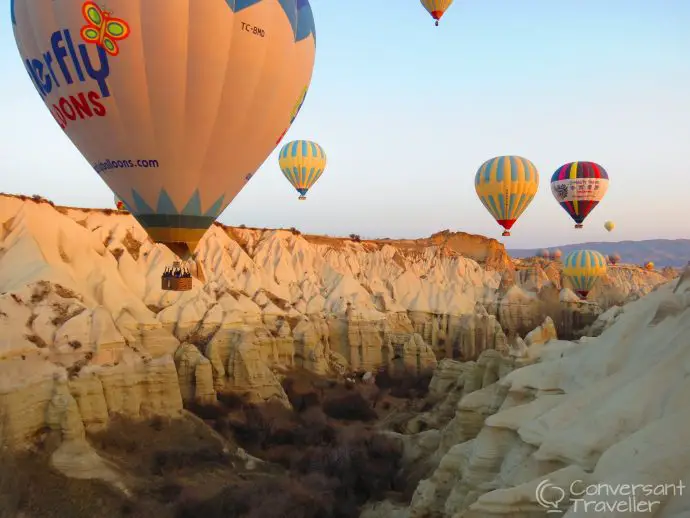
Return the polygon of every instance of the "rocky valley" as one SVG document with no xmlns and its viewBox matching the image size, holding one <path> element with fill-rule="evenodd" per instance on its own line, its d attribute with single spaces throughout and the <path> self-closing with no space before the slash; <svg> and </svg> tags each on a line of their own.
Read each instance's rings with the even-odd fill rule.
<svg viewBox="0 0 690 518">
<path fill-rule="evenodd" d="M 296 407 L 298 383 L 307 383 L 304 397 L 320 393 L 318 404 L 339 401 L 349 408 L 354 393 L 373 408 L 355 412 L 362 422 L 376 421 L 377 434 L 367 427 L 360 448 L 381 452 L 375 437 L 386 437 L 401 447 L 394 464 L 408 491 L 397 486 L 397 498 L 377 491 L 362 516 L 447 517 L 540 516 L 533 486 L 545 475 L 562 484 L 576 476 L 598 479 L 628 475 L 621 456 L 639 455 L 639 478 L 662 462 L 677 476 L 684 449 L 668 435 L 670 427 L 688 425 L 687 405 L 680 395 L 686 381 L 689 302 L 687 280 L 676 280 L 678 270 L 648 271 L 626 263 L 613 267 L 584 302 L 561 279 L 561 263 L 534 258 L 512 259 L 500 243 L 484 237 L 446 231 L 418 240 L 366 240 L 301 234 L 297 229 L 259 229 L 212 226 L 189 265 L 194 278 L 191 292 L 162 291 L 160 274 L 175 258 L 169 250 L 153 243 L 127 212 L 60 207 L 40 198 L 0 195 L 0 441 L 9 456 L 30 454 L 29 464 L 44 455 L 56 477 L 103 483 L 128 502 L 136 492 L 137 478 L 162 477 L 172 461 L 177 478 L 169 501 L 184 500 L 184 488 L 192 485 L 195 503 L 211 497 L 195 486 L 221 487 L 232 478 L 240 495 L 250 473 L 271 477 L 277 458 L 259 459 L 262 448 L 253 442 L 260 433 L 241 420 L 265 407 L 262 424 L 287 422 L 286 428 L 331 430 L 320 415 L 318 426 Z M 159 471 L 136 474 L 138 463 L 164 428 L 166 440 L 196 437 L 203 446 L 191 459 L 160 455 L 147 462 Z M 183 477 L 178 470 L 190 469 L 199 451 L 211 456 L 215 466 Z M 390 388 L 434 373 L 428 388 L 395 392 Z M 347 389 L 348 379 L 365 372 L 378 373 L 376 384 Z M 116 503 L 123 514 L 163 513 L 160 508 L 128 506 Z M 289 516 L 354 516 L 365 502 L 353 502 L 348 512 Z M 25 504 L 23 517 L 47 516 Z M 272 516 L 227 511 L 224 516 Z M 332 409 L 327 419 L 345 419 Z M 253 437 L 242 442 L 240 427 Z M 384 378 L 392 380 L 382 396 Z M 194 485 L 201 472 L 206 482 Z M 43 482 L 60 486 L 64 479 Z"/>
</svg>

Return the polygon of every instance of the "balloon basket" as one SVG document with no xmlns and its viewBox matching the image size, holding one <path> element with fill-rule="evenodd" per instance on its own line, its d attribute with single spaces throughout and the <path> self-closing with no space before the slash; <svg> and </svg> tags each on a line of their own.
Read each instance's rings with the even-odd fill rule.
<svg viewBox="0 0 690 518">
<path fill-rule="evenodd" d="M 172 273 L 168 275 L 164 274 L 161 278 L 161 289 L 165 291 L 190 291 L 192 288 L 192 279 L 188 272 L 183 276 L 177 276 Z M 174 261 L 169 270 L 178 270 L 177 274 L 182 274 L 183 272 L 180 261 Z"/>
<path fill-rule="evenodd" d="M 161 289 L 167 291 L 190 291 L 192 288 L 192 278 L 188 277 L 186 278 L 162 277 L 162 282 Z"/>
<path fill-rule="evenodd" d="M 435 23 L 435 26 L 438 27 L 439 26 L 439 22 L 438 19 Z"/>
<path fill-rule="evenodd" d="M 300 196 L 299 195 L 298 200 L 303 201 L 305 201 L 307 199 L 306 196 Z"/>
<path fill-rule="evenodd" d="M 578 229 L 582 229 L 583 228 L 583 224 L 576 224 L 574 228 Z"/>
<path fill-rule="evenodd" d="M 502 236 L 507 237 L 511 235 L 509 231 L 507 230 L 505 230 L 502 234 Z"/>
</svg>

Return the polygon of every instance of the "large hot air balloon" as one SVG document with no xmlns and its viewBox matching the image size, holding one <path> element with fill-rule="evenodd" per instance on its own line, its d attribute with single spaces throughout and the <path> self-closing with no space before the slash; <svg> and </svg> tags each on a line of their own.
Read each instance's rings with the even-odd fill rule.
<svg viewBox="0 0 690 518">
<path fill-rule="evenodd" d="M 284 175 L 297 191 L 300 195 L 298 200 L 306 200 L 306 195 L 308 191 L 320 177 L 324 171 L 327 160 L 325 152 L 321 146 L 314 142 L 303 140 L 289 142 L 284 145 L 279 154 L 279 165 Z"/>
<path fill-rule="evenodd" d="M 500 225 L 504 227 L 503 236 L 510 236 L 510 230 L 516 221 L 529 205 L 536 194 L 539 184 L 539 174 L 533 163 L 526 159 L 518 156 L 499 156 L 486 161 L 478 170 L 475 177 L 475 188 L 478 196 L 483 204 Z"/>
<path fill-rule="evenodd" d="M 315 56 L 315 27 L 309 0 L 204 0 L 200 1 L 108 0 L 106 10 L 97 1 L 71 0 L 34 1 L 12 0 L 11 19 L 18 48 L 33 83 L 54 118 L 108 186 L 123 201 L 154 241 L 165 244 L 181 258 L 187 260 L 212 222 L 236 196 L 278 144 L 303 103 L 312 75 Z"/>
<path fill-rule="evenodd" d="M 567 255 L 563 263 L 563 274 L 570 282 L 574 289 L 581 297 L 586 298 L 589 292 L 593 287 L 599 277 L 606 275 L 607 271 L 607 263 L 606 259 L 601 253 L 591 250 L 576 250 Z"/>
<path fill-rule="evenodd" d="M 612 221 L 606 221 L 604 224 L 604 228 L 609 232 L 611 232 L 615 227 L 615 223 Z"/>
<path fill-rule="evenodd" d="M 114 198 L 115 205 L 118 211 L 127 211 L 127 209 L 123 201 L 121 200 L 116 196 Z"/>
<path fill-rule="evenodd" d="M 423 6 L 429 13 L 435 21 L 435 25 L 438 26 L 441 18 L 451 5 L 453 2 L 453 0 L 421 0 L 421 3 Z"/>
<path fill-rule="evenodd" d="M 593 162 L 572 162 L 559 167 L 551 177 L 551 188 L 553 195 L 559 203 L 573 219 L 576 223 L 575 228 L 582 228 L 584 220 L 605 195 L 608 188 L 609 181 L 607 172 L 599 165 Z"/>
</svg>

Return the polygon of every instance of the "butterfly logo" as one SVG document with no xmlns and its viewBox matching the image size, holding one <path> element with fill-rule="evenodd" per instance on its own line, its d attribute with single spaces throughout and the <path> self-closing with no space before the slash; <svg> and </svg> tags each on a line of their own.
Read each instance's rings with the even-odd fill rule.
<svg viewBox="0 0 690 518">
<path fill-rule="evenodd" d="M 117 41 L 125 39 L 130 33 L 130 29 L 127 23 L 123 20 L 112 16 L 112 13 L 100 7 L 92 1 L 86 1 L 82 8 L 82 13 L 88 24 L 81 29 L 81 37 L 88 43 L 92 43 L 97 45 L 104 49 L 110 56 L 117 56 L 119 53 L 119 47 Z"/>
</svg>

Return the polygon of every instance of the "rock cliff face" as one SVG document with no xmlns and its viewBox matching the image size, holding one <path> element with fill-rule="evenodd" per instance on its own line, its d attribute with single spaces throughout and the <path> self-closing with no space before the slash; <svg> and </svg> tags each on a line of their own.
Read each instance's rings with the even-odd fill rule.
<svg viewBox="0 0 690 518">
<path fill-rule="evenodd" d="M 185 403 L 214 401 L 217 392 L 239 391 L 258 401 L 274 399 L 288 403 L 279 381 L 281 370 L 299 367 L 321 374 L 386 366 L 397 373 L 434 367 L 441 357 L 475 361 L 486 349 L 506 353 L 526 346 L 521 339 L 549 314 L 559 335 L 570 336 L 589 325 L 610 305 L 645 294 L 667 278 L 629 266 L 615 269 L 589 303 L 580 301 L 567 289 L 562 289 L 558 265 L 526 261 L 512 262 L 499 242 L 478 236 L 442 232 L 426 239 L 368 241 L 301 235 L 298 231 L 211 227 L 190 267 L 195 277 L 192 291 L 180 293 L 161 291 L 160 275 L 175 258 L 166 248 L 153 244 L 131 216 L 113 211 L 56 207 L 46 200 L 0 195 L 0 440 L 22 445 L 47 424 L 47 409 L 59 391 L 63 407 L 76 408 L 84 427 L 100 427 L 115 413 L 132 417 L 179 414 Z"/>
<path fill-rule="evenodd" d="M 554 340 L 553 324 L 548 320 L 525 339 L 523 354 L 510 358 L 486 350 L 476 362 L 441 361 L 431 383 L 431 397 L 439 401 L 432 410 L 412 420 L 404 437 L 408 459 L 426 461 L 427 475 L 419 484 L 408 508 L 386 502 L 369 507 L 362 517 L 526 518 L 547 516 L 547 507 L 565 517 L 588 515 L 610 517 L 629 514 L 671 518 L 686 516 L 690 505 L 690 451 L 677 434 L 690 426 L 690 404 L 687 397 L 690 380 L 690 266 L 684 275 L 634 302 L 605 312 L 592 326 L 600 336 L 573 341 Z M 636 508 L 624 512 L 631 491 L 635 491 Z M 617 485 L 628 493 L 613 493 Z M 586 487 L 593 488 L 584 496 L 581 491 Z M 550 487 L 553 494 L 543 492 Z"/>
</svg>

